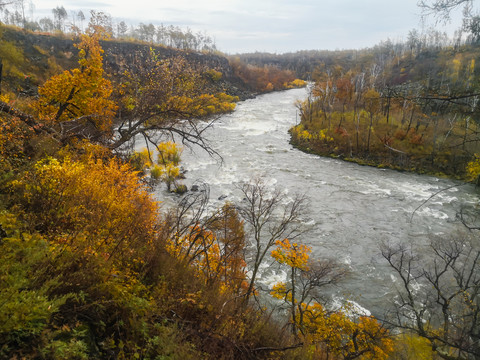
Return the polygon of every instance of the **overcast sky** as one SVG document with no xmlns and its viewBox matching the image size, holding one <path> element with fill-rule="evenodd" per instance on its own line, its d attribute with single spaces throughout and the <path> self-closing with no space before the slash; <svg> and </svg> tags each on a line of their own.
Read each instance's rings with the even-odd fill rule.
<svg viewBox="0 0 480 360">
<path fill-rule="evenodd" d="M 184 28 L 188 27 L 195 31 L 205 31 L 214 38 L 218 49 L 227 53 L 263 51 L 279 53 L 310 49 L 356 49 L 370 47 L 389 38 L 393 40 L 405 39 L 412 28 L 421 29 L 420 10 L 417 6 L 417 0 L 97 0 L 32 0 L 35 6 L 34 17 L 52 16 L 51 10 L 57 6 L 63 6 L 68 12 L 81 10 L 87 15 L 91 9 L 109 13 L 117 23 L 122 20 L 135 25 L 141 22 L 168 25 L 172 24 Z M 456 23 L 449 28 L 460 26 Z"/>
</svg>

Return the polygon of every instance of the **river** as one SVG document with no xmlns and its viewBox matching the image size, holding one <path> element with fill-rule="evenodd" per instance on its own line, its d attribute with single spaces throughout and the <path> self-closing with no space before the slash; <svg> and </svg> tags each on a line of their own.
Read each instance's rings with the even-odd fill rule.
<svg viewBox="0 0 480 360">
<path fill-rule="evenodd" d="M 206 135 L 213 147 L 224 159 L 223 165 L 204 152 L 184 150 L 182 161 L 187 177 L 183 182 L 190 187 L 198 178 L 210 185 L 211 206 L 220 206 L 225 201 L 238 202 L 242 200 L 235 185 L 260 175 L 269 184 L 285 190 L 288 194 L 304 193 L 309 200 L 308 211 L 311 230 L 302 241 L 312 247 L 312 258 L 332 257 L 336 259 L 351 270 L 350 277 L 335 290 L 334 296 L 353 300 L 362 307 L 377 313 L 392 299 L 392 273 L 381 259 L 379 247 L 382 242 L 412 242 L 420 246 L 427 243 L 430 236 L 453 236 L 464 229 L 455 217 L 461 203 L 479 201 L 474 186 L 464 185 L 441 192 L 427 202 L 414 213 L 415 209 L 441 189 L 462 184 L 451 180 L 384 169 L 378 169 L 304 153 L 290 146 L 288 129 L 298 121 L 294 101 L 306 97 L 305 89 L 296 89 L 268 94 L 239 103 L 234 113 L 222 116 Z M 285 274 L 270 273 L 260 280 L 269 285 Z M 171 197 L 163 190 L 160 197 Z"/>
</svg>

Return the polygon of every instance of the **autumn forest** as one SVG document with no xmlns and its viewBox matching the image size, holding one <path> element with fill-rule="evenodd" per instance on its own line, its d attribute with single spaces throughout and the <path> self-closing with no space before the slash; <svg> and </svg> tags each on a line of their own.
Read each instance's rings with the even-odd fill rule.
<svg viewBox="0 0 480 360">
<path fill-rule="evenodd" d="M 357 312 L 351 301 L 333 305 L 321 293 L 330 286 L 341 287 L 350 270 L 336 259 L 316 259 L 311 247 L 301 241 L 307 198 L 298 194 L 285 202 L 285 194 L 256 178 L 237 187 L 244 200 L 238 204 L 227 201 L 213 211 L 208 205 L 208 186 L 188 188 L 181 180 L 190 175 L 182 170 L 182 149 L 192 147 L 222 159 L 204 135 L 222 115 L 234 112 L 238 102 L 271 92 L 305 87 L 305 98 L 295 103 L 299 122 L 289 130 L 292 146 L 305 152 L 376 167 L 451 178 L 463 183 L 480 181 L 479 55 L 478 17 L 465 15 L 468 38 L 451 39 L 434 30 L 422 34 L 413 29 L 405 42 L 386 41 L 366 50 L 310 51 L 286 54 L 253 53 L 232 56 L 220 53 L 210 35 L 167 26 L 113 24 L 110 15 L 92 10 L 88 22 L 84 14 L 76 13 L 70 26 L 64 7 L 53 8 L 53 17 L 27 22 L 24 12 L 0 2 L 0 294 L 0 359 L 478 359 L 480 355 L 480 248 L 478 242 L 477 209 L 457 216 L 473 236 L 430 242 L 432 263 L 422 263 L 413 248 L 400 244 L 383 244 L 378 252 L 401 284 L 394 313 L 381 318 Z M 280 267 L 287 277 L 268 288 L 259 284 L 262 270 L 270 264 Z M 177 203 L 164 207 L 155 189 L 163 188 Z M 431 289 L 425 298 L 415 290 L 419 283 Z M 454 2 L 432 1 L 447 7 Z"/>
</svg>

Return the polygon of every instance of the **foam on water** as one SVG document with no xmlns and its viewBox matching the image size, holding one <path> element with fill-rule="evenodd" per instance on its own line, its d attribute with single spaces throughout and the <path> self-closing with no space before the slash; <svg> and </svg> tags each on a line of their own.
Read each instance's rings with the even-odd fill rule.
<svg viewBox="0 0 480 360">
<path fill-rule="evenodd" d="M 432 217 L 436 219 L 440 219 L 445 220 L 449 219 L 449 215 L 444 212 L 437 210 L 432 209 L 429 207 L 424 207 L 417 211 L 417 213 L 422 216 Z"/>
<path fill-rule="evenodd" d="M 355 318 L 359 316 L 371 316 L 371 312 L 369 310 L 362 306 L 357 302 L 350 300 L 346 300 L 342 297 L 333 296 L 332 300 L 333 298 L 332 308 L 335 310 L 339 309 L 350 318 Z"/>
<path fill-rule="evenodd" d="M 380 261 L 373 267 L 369 267 L 373 254 L 379 254 L 379 245 L 385 241 L 426 244 L 432 234 L 441 233 L 446 235 L 458 233 L 459 226 L 454 221 L 460 202 L 468 202 L 473 205 L 479 198 L 470 187 L 452 188 L 443 192 L 438 192 L 455 184 L 451 181 L 433 177 L 367 167 L 301 152 L 289 145 L 288 127 L 296 124 L 295 100 L 306 95 L 305 90 L 292 90 L 284 92 L 273 93 L 242 102 L 233 113 L 223 116 L 215 126 L 207 131 L 207 136 L 212 142 L 213 148 L 223 156 L 225 161 L 222 168 L 205 153 L 200 151 L 194 156 L 185 151 L 182 157 L 182 165 L 187 169 L 185 182 L 192 184 L 198 178 L 204 179 L 211 187 L 211 199 L 215 206 L 220 206 L 225 200 L 217 200 L 226 196 L 228 201 L 243 201 L 237 185 L 260 176 L 269 189 L 286 189 L 289 199 L 298 193 L 306 194 L 309 201 L 304 225 L 312 229 L 301 240 L 312 248 L 311 259 L 335 258 L 353 271 L 366 271 L 354 276 L 335 291 L 339 294 L 354 292 L 359 297 L 356 301 L 372 311 L 379 310 L 378 294 L 383 294 L 392 283 L 388 266 Z M 271 262 L 262 268 L 261 281 L 270 286 L 286 276 L 284 272 L 270 269 Z M 164 197 L 173 199 L 176 195 L 164 194 Z M 387 284 L 379 284 L 382 277 Z"/>
<path fill-rule="evenodd" d="M 268 289 L 272 289 L 275 284 L 282 282 L 286 282 L 287 280 L 287 272 L 283 270 L 278 270 L 280 271 L 273 271 L 268 275 L 261 277 L 260 276 L 259 282 L 263 285 L 267 287 Z"/>
</svg>

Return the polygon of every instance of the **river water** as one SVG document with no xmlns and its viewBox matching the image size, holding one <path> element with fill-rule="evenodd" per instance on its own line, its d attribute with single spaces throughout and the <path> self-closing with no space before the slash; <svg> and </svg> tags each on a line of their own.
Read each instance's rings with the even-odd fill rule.
<svg viewBox="0 0 480 360">
<path fill-rule="evenodd" d="M 437 191 L 457 184 L 451 180 L 369 167 L 304 153 L 292 147 L 289 143 L 288 129 L 298 121 L 294 101 L 307 97 L 304 88 L 285 91 L 267 94 L 239 103 L 235 111 L 222 117 L 206 135 L 212 146 L 223 158 L 223 165 L 204 152 L 184 150 L 182 162 L 187 178 L 183 181 L 189 187 L 196 181 L 200 179 L 210 185 L 211 207 L 221 206 L 224 201 L 241 202 L 241 196 L 235 185 L 259 176 L 268 184 L 285 190 L 287 194 L 304 193 L 309 200 L 307 222 L 312 229 L 302 241 L 312 247 L 312 258 L 334 258 L 350 269 L 350 275 L 334 292 L 335 297 L 351 300 L 376 314 L 392 299 L 392 273 L 381 259 L 379 247 L 382 242 L 411 242 L 417 245 L 427 244 L 429 237 L 434 235 L 453 236 L 464 229 L 455 217 L 461 203 L 477 201 L 478 197 L 473 186 L 464 185 L 441 192 L 426 203 L 414 213 L 415 209 Z M 266 285 L 279 280 L 285 273 L 270 272 L 261 279 Z M 161 198 L 170 197 L 162 190 Z"/>
</svg>

